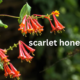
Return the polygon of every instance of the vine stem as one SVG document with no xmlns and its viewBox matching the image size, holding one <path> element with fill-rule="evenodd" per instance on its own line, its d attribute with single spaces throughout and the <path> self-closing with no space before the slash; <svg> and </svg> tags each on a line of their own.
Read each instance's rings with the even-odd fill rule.
<svg viewBox="0 0 80 80">
<path fill-rule="evenodd" d="M 0 14 L 0 16 L 12 17 L 12 18 L 21 18 L 17 16 L 7 15 L 7 14 Z M 48 16 L 48 15 L 43 15 L 41 17 L 37 17 L 37 18 L 42 18 L 43 17 L 44 18 L 45 16 Z M 52 14 L 50 14 L 51 16 Z M 36 17 L 35 18 L 36 18 Z"/>
<path fill-rule="evenodd" d="M 9 47 L 10 48 L 6 49 L 7 51 L 12 50 L 14 49 L 12 48 L 15 48 L 20 44 L 18 43 L 15 44 L 14 42 L 14 45 Z"/>
<path fill-rule="evenodd" d="M 61 59 L 57 61 L 51 65 L 47 67 L 38 73 L 41 73 L 45 71 L 49 68 L 56 64 L 57 64 L 57 63 L 69 58 L 74 57 L 72 56 L 76 55 L 76 53 L 80 52 L 80 49 L 77 49 L 77 47 L 74 51 L 69 54 L 68 55 L 68 56 Z"/>
<path fill-rule="evenodd" d="M 45 71 L 49 68 L 61 61 L 62 61 L 69 58 L 70 57 L 72 56 L 67 56 L 69 57 L 65 57 L 57 61 L 48 67 L 47 67 L 43 70 L 38 73 L 41 73 Z"/>
<path fill-rule="evenodd" d="M 19 18 L 21 17 L 15 16 L 4 14 L 0 14 L 0 16 L 3 16 L 15 18 Z"/>
</svg>

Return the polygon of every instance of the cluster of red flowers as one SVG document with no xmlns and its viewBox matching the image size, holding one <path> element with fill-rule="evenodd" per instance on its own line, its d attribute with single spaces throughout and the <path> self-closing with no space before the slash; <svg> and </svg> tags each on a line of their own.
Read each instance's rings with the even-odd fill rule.
<svg viewBox="0 0 80 80">
<path fill-rule="evenodd" d="M 4 74 L 6 78 L 9 75 L 11 78 L 15 78 L 16 77 L 17 79 L 19 79 L 19 77 L 21 75 L 20 72 L 16 70 L 16 68 L 9 61 L 11 61 L 7 58 L 8 56 L 5 55 L 7 53 L 7 50 L 6 49 L 0 49 L 0 57 L 1 57 L 1 60 L 3 63 L 5 74 Z M 30 63 L 33 58 L 33 57 L 29 54 L 32 53 L 33 56 L 35 55 L 33 53 L 34 53 L 34 51 L 36 50 L 30 47 L 27 45 L 23 41 L 20 40 L 18 44 L 19 44 L 19 55 L 18 58 L 20 58 L 21 60 L 25 60 Z M 29 53 L 26 51 L 26 49 L 29 51 Z M 25 48 L 27 48 L 25 49 Z"/>
<path fill-rule="evenodd" d="M 33 19 L 36 17 L 30 16 L 25 15 L 21 24 L 20 23 L 20 28 L 17 30 L 22 30 L 20 31 L 24 34 L 31 33 L 35 34 L 33 33 L 41 33 L 43 30 L 43 26 L 42 26 L 38 23 L 37 19 Z M 64 30 L 65 27 L 56 19 L 55 15 L 58 17 L 60 13 L 58 12 L 60 11 L 55 10 L 57 11 L 54 11 L 49 15 L 48 16 L 44 15 L 32 14 L 37 17 L 37 16 L 41 17 L 46 18 L 49 20 L 52 30 L 49 32 L 57 32 L 55 31 L 60 32 L 63 30 Z M 55 26 L 55 28 L 51 21 L 50 19 L 50 15 L 53 15 Z"/>
<path fill-rule="evenodd" d="M 4 63 L 8 63 L 10 60 L 6 57 L 9 57 L 4 54 L 8 51 L 5 49 L 0 49 L 0 53 L 1 61 L 6 62 Z"/>
<path fill-rule="evenodd" d="M 33 58 L 33 57 L 30 55 L 30 53 L 27 52 L 26 49 L 28 49 L 32 53 L 32 55 L 35 55 L 33 53 L 36 50 L 28 46 L 24 42 L 21 41 L 19 41 L 19 55 L 18 58 L 21 58 L 21 60 L 25 60 L 30 63 Z M 24 48 L 24 47 L 26 47 Z M 25 48 L 27 48 L 25 49 Z"/>
<path fill-rule="evenodd" d="M 43 30 L 43 26 L 38 23 L 37 19 L 33 19 L 33 16 L 29 16 L 25 15 L 21 24 L 20 23 L 20 28 L 17 29 L 22 31 L 20 32 L 24 34 L 22 35 L 28 34 L 26 33 L 31 33 L 29 34 L 33 33 L 32 34 L 37 33 L 35 34 L 40 33 L 40 35 Z"/>
<path fill-rule="evenodd" d="M 20 74 L 21 75 L 19 71 L 17 71 L 15 67 L 11 64 L 9 59 L 7 57 L 9 56 L 6 55 L 7 51 L 6 49 L 0 49 L 0 52 L 1 62 L 3 62 L 3 63 L 5 74 L 4 74 L 6 78 L 9 74 L 10 78 L 15 78 L 19 79 Z M 21 60 L 25 60 L 30 63 L 33 58 L 30 54 L 31 53 L 33 54 L 31 55 L 35 55 L 32 53 L 36 50 L 28 46 L 22 41 L 20 40 L 18 44 L 19 44 L 19 54 L 18 58 L 21 58 Z M 26 47 L 30 52 L 29 54 L 25 49 Z M 24 48 L 24 47 L 25 47 L 25 48 Z"/>
<path fill-rule="evenodd" d="M 19 78 L 19 76 L 22 75 L 18 72 L 20 71 L 17 71 L 15 67 L 9 62 L 10 60 L 6 57 L 9 57 L 4 54 L 8 52 L 7 51 L 6 49 L 0 49 L 0 54 L 1 60 L 3 63 L 5 74 L 4 74 L 6 78 L 9 74 L 10 77 L 15 78 L 15 76 L 18 80 Z M 10 69 L 9 67 L 10 65 Z M 8 65 L 9 65 L 9 66 L 8 67 Z"/>
<path fill-rule="evenodd" d="M 48 19 L 50 23 L 52 30 L 50 31 L 51 33 L 54 32 L 55 34 L 56 31 L 59 32 L 62 30 L 64 30 L 65 27 L 59 22 L 55 16 L 56 15 L 58 17 L 60 13 L 58 12 L 60 11 L 55 10 L 57 11 L 53 11 L 51 14 L 53 17 L 55 25 L 55 28 L 50 19 L 50 15 L 46 16 L 44 15 L 40 15 L 34 14 L 34 16 L 38 16 L 41 17 L 41 16 Z"/>
<path fill-rule="evenodd" d="M 16 77 L 19 80 L 19 77 L 21 75 L 20 72 L 16 70 L 16 68 L 11 63 L 9 63 L 9 66 L 8 65 L 7 63 L 4 63 L 4 71 L 5 71 L 5 74 L 4 74 L 6 78 L 8 75 L 10 75 L 10 78 L 15 78 Z M 10 66 L 10 67 L 9 67 Z"/>
</svg>

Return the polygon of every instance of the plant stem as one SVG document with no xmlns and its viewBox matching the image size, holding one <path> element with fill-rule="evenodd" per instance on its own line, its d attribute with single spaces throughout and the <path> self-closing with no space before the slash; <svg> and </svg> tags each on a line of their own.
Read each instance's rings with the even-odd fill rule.
<svg viewBox="0 0 80 80">
<path fill-rule="evenodd" d="M 15 45 L 8 47 L 10 48 L 6 49 L 7 51 L 12 50 L 14 50 L 12 49 L 17 47 L 19 43 L 14 44 L 16 43 L 13 44 Z"/>
<path fill-rule="evenodd" d="M 21 17 L 15 16 L 4 14 L 0 14 L 0 16 L 3 16 L 15 18 L 19 18 Z"/>
<path fill-rule="evenodd" d="M 19 18 L 21 17 L 15 16 L 4 14 L 0 14 L 0 16 L 3 16 L 15 18 Z M 42 16 L 38 17 L 37 18 L 42 18 L 42 17 L 43 16 L 43 18 L 45 17 L 46 16 L 48 15 L 44 15 L 44 16 L 42 14 Z M 52 15 L 51 13 L 50 15 Z M 35 17 L 33 17 L 35 18 L 37 17 Z"/>
</svg>

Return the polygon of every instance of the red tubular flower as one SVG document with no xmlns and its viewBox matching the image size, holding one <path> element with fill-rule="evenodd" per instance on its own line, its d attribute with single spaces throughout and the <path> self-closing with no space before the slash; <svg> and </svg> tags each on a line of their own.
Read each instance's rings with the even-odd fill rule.
<svg viewBox="0 0 80 80">
<path fill-rule="evenodd" d="M 29 51 L 33 54 L 35 50 L 35 49 L 32 48 L 28 46 L 22 41 L 20 41 Z"/>
<path fill-rule="evenodd" d="M 43 30 L 43 26 L 42 26 L 38 23 L 37 19 L 33 19 L 33 17 L 29 17 L 30 21 L 29 23 L 30 25 L 31 23 L 30 28 L 32 24 L 32 30 L 34 30 L 33 34 L 34 33 L 40 33 L 40 35 Z"/>
<path fill-rule="evenodd" d="M 30 20 L 29 23 L 26 24 L 29 25 L 28 33 L 34 33 L 34 30 L 31 24 L 30 25 Z"/>
<path fill-rule="evenodd" d="M 34 22 L 42 29 L 43 29 L 43 26 L 38 23 L 37 19 L 33 19 Z"/>
<path fill-rule="evenodd" d="M 40 29 L 33 20 L 34 19 L 30 19 L 31 21 L 31 23 L 35 31 L 39 30 Z"/>
<path fill-rule="evenodd" d="M 22 44 L 22 48 L 26 57 L 26 61 L 29 62 L 34 58 L 25 50 L 25 49 L 23 45 Z"/>
<path fill-rule="evenodd" d="M 57 16 L 58 17 L 60 13 L 58 13 L 60 12 L 56 10 L 51 13 L 53 16 L 55 25 L 56 31 L 60 31 L 64 29 L 65 27 L 57 20 L 55 16 Z"/>
<path fill-rule="evenodd" d="M 27 33 L 26 28 L 26 19 L 27 15 L 25 15 L 22 22 L 19 26 L 21 27 L 17 29 L 22 31 L 21 32 L 21 33 L 25 33 L 26 34 Z"/>
<path fill-rule="evenodd" d="M 21 47 L 21 44 L 19 44 L 19 54 L 18 58 L 22 58 L 20 59 L 22 60 L 26 59 L 26 56 L 25 56 L 23 51 Z"/>
<path fill-rule="evenodd" d="M 8 76 L 9 74 L 11 78 L 15 73 L 9 68 L 8 64 L 4 63 L 4 68 L 5 74 L 4 74 L 6 78 Z"/>
<path fill-rule="evenodd" d="M 15 73 L 8 67 L 10 66 L 6 65 L 6 70 L 7 72 L 10 76 L 11 78 Z"/>
<path fill-rule="evenodd" d="M 9 62 L 10 60 L 6 58 L 9 57 L 4 54 L 8 51 L 7 50 L 1 49 L 0 49 L 0 53 L 1 61 L 5 62 Z"/>
<path fill-rule="evenodd" d="M 31 53 L 29 53 L 25 50 L 26 47 L 33 55 L 33 52 L 36 50 L 26 45 L 24 42 L 20 41 L 19 42 L 19 54 L 18 58 L 21 58 L 21 60 L 26 60 L 28 62 L 32 62 L 30 61 L 34 58 L 29 54 Z M 25 48 L 24 48 L 24 47 L 25 47 Z"/>
<path fill-rule="evenodd" d="M 7 77 L 8 75 L 8 73 L 6 69 L 6 64 L 2 65 L 4 66 L 4 72 L 5 72 L 4 76 Z"/>
<path fill-rule="evenodd" d="M 11 63 L 9 64 L 11 69 L 15 74 L 13 74 L 13 78 L 16 77 L 17 77 L 17 78 L 21 75 L 19 71 L 17 71 L 17 70 Z"/>
<path fill-rule="evenodd" d="M 4 63 L 3 67 L 4 66 L 4 71 L 5 71 L 5 74 L 4 74 L 6 78 L 9 75 L 11 78 L 15 78 L 16 77 L 16 78 L 19 78 L 19 76 L 21 75 L 19 71 L 16 70 L 16 68 L 11 63 L 9 63 L 9 66 L 8 65 L 7 63 Z M 10 66 L 10 67 L 9 67 Z"/>
<path fill-rule="evenodd" d="M 0 56 L 2 60 L 7 59 L 7 57 L 4 53 L 0 51 Z"/>
<path fill-rule="evenodd" d="M 39 26 L 38 32 L 41 33 L 43 30 L 43 26 L 42 26 L 38 23 L 37 19 L 33 19 L 33 20 L 36 24 L 37 25 Z"/>
<path fill-rule="evenodd" d="M 54 14 L 53 15 L 54 21 L 55 23 L 56 31 L 59 31 L 64 29 L 65 28 L 56 18 Z"/>
<path fill-rule="evenodd" d="M 23 58 L 23 54 L 24 54 L 21 47 L 21 44 L 19 44 L 19 53 L 20 53 L 18 57 L 19 58 Z"/>
</svg>

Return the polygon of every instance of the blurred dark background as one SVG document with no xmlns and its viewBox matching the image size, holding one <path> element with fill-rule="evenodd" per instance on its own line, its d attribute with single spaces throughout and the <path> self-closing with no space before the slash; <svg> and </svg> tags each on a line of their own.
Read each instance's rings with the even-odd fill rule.
<svg viewBox="0 0 80 80">
<path fill-rule="evenodd" d="M 42 34 L 42 36 L 31 36 L 29 33 L 26 38 L 17 30 L 19 26 L 17 19 L 6 17 L 0 17 L 0 18 L 5 24 L 9 25 L 9 28 L 5 29 L 0 27 L 0 48 L 8 48 L 8 47 L 13 45 L 13 44 L 18 42 L 18 40 L 22 40 L 27 44 L 29 45 L 29 42 L 30 40 L 35 41 L 33 40 L 42 41 L 47 39 L 50 41 L 57 40 L 58 42 L 60 38 L 61 39 L 64 41 L 68 40 L 69 41 L 73 40 L 74 41 L 80 41 L 80 4 L 79 6 L 80 0 L 3 0 L 3 2 L 4 3 L 0 4 L 0 14 L 7 14 L 17 16 L 19 16 L 19 13 L 23 5 L 24 5 L 27 1 L 32 8 L 31 13 L 32 14 L 49 14 L 53 11 L 55 10 L 59 10 L 60 11 L 60 15 L 57 19 L 65 26 L 65 31 L 64 31 L 60 34 L 57 33 L 55 36 L 53 32 L 51 35 L 50 31 L 51 29 L 49 21 L 45 19 L 39 19 L 39 21 L 43 26 L 44 24 L 44 31 Z M 77 46 L 60 46 L 58 45 L 57 47 L 53 46 L 31 46 L 36 49 L 35 53 L 35 56 L 31 63 L 28 63 L 25 61 L 24 60 L 22 64 L 20 60 L 21 59 L 17 59 L 19 52 L 18 48 L 14 48 L 14 50 L 12 51 L 8 51 L 9 59 L 11 59 L 11 63 L 20 71 L 21 75 L 20 80 L 80 80 L 80 54 L 79 52 L 72 57 L 70 58 L 65 59 L 52 66 L 51 65 L 55 63 L 59 60 L 60 60 L 68 55 L 69 52 L 73 52 L 76 47 Z M 0 80 L 14 80 L 9 78 L 6 78 L 4 76 L 4 71 L 0 70 Z M 59 44 L 59 43 L 60 42 L 56 43 Z M 47 66 L 47 70 L 46 68 Z M 41 72 L 42 71 L 44 72 Z"/>
</svg>

